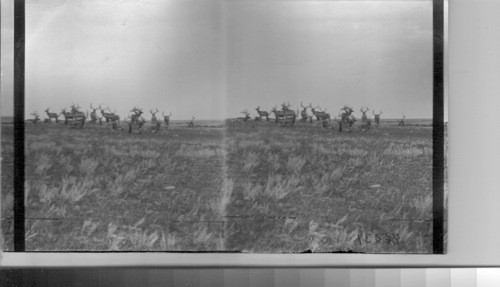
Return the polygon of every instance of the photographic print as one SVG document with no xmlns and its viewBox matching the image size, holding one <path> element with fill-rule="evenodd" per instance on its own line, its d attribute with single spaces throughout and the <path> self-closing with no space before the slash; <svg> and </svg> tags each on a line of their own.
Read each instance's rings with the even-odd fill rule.
<svg viewBox="0 0 500 287">
<path fill-rule="evenodd" d="M 447 115 L 442 94 L 436 93 L 436 63 L 433 1 L 370 1 L 130 0 L 97 1 L 25 0 L 25 62 L 23 110 L 14 110 L 14 0 L 2 0 L 2 166 L 1 203 L 3 251 L 14 251 L 15 149 L 22 149 L 24 156 L 23 172 L 25 251 L 135 251 L 281 253 L 325 253 L 329 252 L 435 254 L 436 238 L 447 238 L 443 230 L 436 236 L 436 209 L 446 219 L 445 199 L 443 147 L 436 143 L 446 143 L 446 125 L 435 114 Z M 22 146 L 15 145 L 14 113 L 24 114 Z"/>
</svg>

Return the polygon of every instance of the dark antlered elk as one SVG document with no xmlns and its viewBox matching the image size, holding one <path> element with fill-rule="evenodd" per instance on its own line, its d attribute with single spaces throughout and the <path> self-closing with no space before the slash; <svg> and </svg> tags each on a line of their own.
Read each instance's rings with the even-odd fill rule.
<svg viewBox="0 0 500 287">
<path fill-rule="evenodd" d="M 142 127 L 145 123 L 145 119 L 140 116 L 143 114 L 143 110 L 136 107 L 135 107 L 129 112 L 133 112 L 133 114 L 129 116 L 126 120 L 127 125 L 128 123 L 129 129 L 129 133 L 132 133 L 133 127 L 133 126 L 137 126 L 138 133 L 139 132 L 140 132 Z"/>
<path fill-rule="evenodd" d="M 314 109 L 310 103 L 309 107 L 310 107 L 313 114 L 316 118 L 317 122 L 322 122 L 327 120 L 330 121 L 330 114 L 326 112 L 326 108 L 324 111 L 321 111 L 321 110 L 319 106 L 318 106 L 315 108 Z M 316 109 L 319 109 L 320 111 L 316 111 Z"/>
<path fill-rule="evenodd" d="M 360 110 L 362 113 L 361 122 L 363 123 L 367 121 L 368 121 L 368 116 L 367 118 L 366 112 L 370 110 L 369 109 L 368 107 L 364 107 L 367 109 L 363 110 L 363 108 L 360 108 Z"/>
<path fill-rule="evenodd" d="M 91 103 L 90 106 L 90 107 L 92 111 L 90 114 L 90 120 L 92 124 L 95 124 L 96 123 L 98 119 L 96 113 L 97 110 L 101 108 L 101 106 L 100 106 L 96 108 L 93 107 Z"/>
<path fill-rule="evenodd" d="M 307 113 L 307 108 L 310 108 L 307 106 L 303 106 L 302 101 L 301 103 L 301 107 L 303 108 L 301 112 L 300 113 L 301 117 L 301 121 L 304 122 L 306 122 L 309 117 L 310 119 L 310 117 Z"/>
<path fill-rule="evenodd" d="M 380 116 L 382 113 L 382 112 L 381 110 L 379 114 L 376 114 L 372 109 L 373 116 L 374 114 L 374 119 L 376 126 L 378 126 L 380 122 Z"/>
<path fill-rule="evenodd" d="M 192 116 L 192 120 L 188 122 L 186 123 L 188 123 L 188 127 L 194 127 L 194 122 L 195 118 L 196 117 Z"/>
<path fill-rule="evenodd" d="M 404 121 L 406 117 L 403 113 L 403 116 L 401 120 L 399 121 L 398 125 L 400 126 L 404 126 L 405 125 L 405 121 Z"/>
<path fill-rule="evenodd" d="M 113 119 L 116 116 L 115 113 L 111 112 L 111 111 L 108 106 L 104 109 L 99 106 L 99 110 L 101 111 L 101 115 L 105 118 L 106 123 L 107 123 Z M 109 113 L 105 111 L 108 110 L 109 110 Z"/>
<path fill-rule="evenodd" d="M 275 114 L 275 121 L 276 123 L 281 119 L 285 117 L 285 112 L 280 110 L 277 110 L 277 107 L 273 107 L 271 112 Z"/>
<path fill-rule="evenodd" d="M 66 113 L 68 119 L 71 126 L 71 127 L 75 127 L 79 125 L 82 129 L 84 126 L 85 122 L 88 115 L 78 109 L 80 109 L 80 106 L 76 105 L 72 104 L 74 105 L 71 105 L 71 111 L 68 113 Z"/>
<path fill-rule="evenodd" d="M 339 132 L 342 132 L 346 127 L 350 133 L 351 132 L 351 128 L 354 123 L 356 120 L 354 116 L 352 114 L 354 111 L 353 107 L 345 106 L 339 110 L 344 112 L 340 115 L 339 128 Z"/>
<path fill-rule="evenodd" d="M 250 113 L 246 109 L 240 112 L 241 113 L 245 115 L 246 116 L 242 117 L 240 117 L 236 120 L 239 122 L 247 122 L 251 117 L 250 118 Z"/>
<path fill-rule="evenodd" d="M 260 106 L 257 106 L 255 110 L 257 111 L 258 115 L 259 116 L 255 119 L 260 121 L 264 116 L 266 119 L 266 121 L 269 121 L 269 113 L 266 111 L 262 111 L 260 110 Z"/>
<path fill-rule="evenodd" d="M 39 116 L 37 112 L 34 112 L 29 115 L 35 116 L 34 117 L 34 119 L 30 119 L 26 120 L 26 123 L 31 123 L 35 124 L 40 120 Z"/>
<path fill-rule="evenodd" d="M 57 113 L 53 113 L 49 112 L 49 108 L 46 108 L 45 111 L 48 117 L 48 122 L 51 122 L 51 119 L 54 118 L 56 123 L 58 123 L 58 119 L 59 115 Z"/>
<path fill-rule="evenodd" d="M 165 115 L 163 111 L 162 114 L 164 118 L 164 122 L 167 128 L 168 128 L 170 119 L 171 114 L 172 115 L 171 111 L 169 115 Z"/>
<path fill-rule="evenodd" d="M 150 109 L 151 116 L 152 114 L 151 121 L 152 125 L 156 125 L 156 124 L 158 121 L 156 115 L 158 113 L 158 109 L 156 107 L 156 111 L 152 111 L 154 110 Z"/>
<path fill-rule="evenodd" d="M 287 102 L 282 104 L 282 111 L 284 114 L 281 123 L 282 126 L 288 126 L 286 125 L 294 126 L 296 118 L 297 118 L 298 114 L 296 114 L 294 110 L 291 109 L 292 106 Z"/>
<path fill-rule="evenodd" d="M 65 108 L 61 110 L 61 113 L 64 117 L 64 124 L 68 124 L 69 116 L 70 113 L 66 111 L 66 108 Z"/>
</svg>

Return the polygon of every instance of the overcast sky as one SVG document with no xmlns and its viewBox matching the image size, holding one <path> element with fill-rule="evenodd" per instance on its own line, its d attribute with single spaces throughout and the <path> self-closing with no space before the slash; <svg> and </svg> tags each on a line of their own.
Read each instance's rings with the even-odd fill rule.
<svg viewBox="0 0 500 287">
<path fill-rule="evenodd" d="M 58 111 L 75 102 L 86 109 L 90 103 L 107 105 L 123 117 L 135 105 L 147 111 L 151 108 L 173 113 L 172 119 L 188 119 L 193 115 L 200 119 L 218 119 L 236 116 L 245 108 L 252 110 L 258 105 L 267 110 L 287 100 L 295 107 L 311 102 L 335 114 L 344 104 L 354 106 L 358 114 L 361 106 L 382 110 L 385 117 L 431 118 L 432 114 L 432 1 L 266 1 L 182 0 L 67 0 L 26 0 L 26 113 L 37 111 L 41 114 L 46 106 Z M 2 115 L 12 114 L 12 51 L 12 0 L 2 0 Z"/>
</svg>

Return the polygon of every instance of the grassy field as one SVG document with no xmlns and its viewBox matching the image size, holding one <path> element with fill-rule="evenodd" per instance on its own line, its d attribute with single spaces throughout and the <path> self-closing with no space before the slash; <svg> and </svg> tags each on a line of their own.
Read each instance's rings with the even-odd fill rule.
<svg viewBox="0 0 500 287">
<path fill-rule="evenodd" d="M 199 124 L 194 129 L 178 124 L 155 134 L 145 131 L 140 134 L 129 134 L 125 131 L 113 131 L 109 127 L 88 125 L 83 129 L 69 129 L 63 124 L 26 125 L 26 162 L 27 250 L 167 250 L 171 251 L 232 250 L 261 253 L 349 251 L 375 253 L 432 253 L 432 129 L 421 119 L 410 126 L 398 127 L 390 120 L 366 132 L 343 133 L 309 124 L 299 123 L 294 127 L 280 127 L 273 122 L 221 123 Z M 6 250 L 12 249 L 12 125 L 3 124 L 2 129 L 2 227 Z"/>
</svg>

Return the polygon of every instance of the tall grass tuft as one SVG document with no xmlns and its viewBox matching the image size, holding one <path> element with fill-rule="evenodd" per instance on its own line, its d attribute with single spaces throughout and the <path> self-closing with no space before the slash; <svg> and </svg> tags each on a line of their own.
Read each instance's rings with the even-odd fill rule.
<svg viewBox="0 0 500 287">
<path fill-rule="evenodd" d="M 80 162 L 78 167 L 80 172 L 84 175 L 87 176 L 93 176 L 96 169 L 99 164 L 100 163 L 96 160 L 92 158 L 82 158 Z"/>
<path fill-rule="evenodd" d="M 286 197 L 288 194 L 296 192 L 299 190 L 300 177 L 295 174 L 287 178 L 283 178 L 280 174 L 270 174 L 268 178 L 266 185 L 263 192 L 266 196 L 280 200 Z"/>
<path fill-rule="evenodd" d="M 286 164 L 287 170 L 293 173 L 300 173 L 303 167 L 307 161 L 305 157 L 299 156 L 292 156 L 290 157 L 289 157 L 287 162 Z"/>
<path fill-rule="evenodd" d="M 243 165 L 242 169 L 244 172 L 251 173 L 255 167 L 257 167 L 259 164 L 259 157 L 257 153 L 253 152 L 248 152 L 244 154 L 243 159 Z"/>
</svg>

